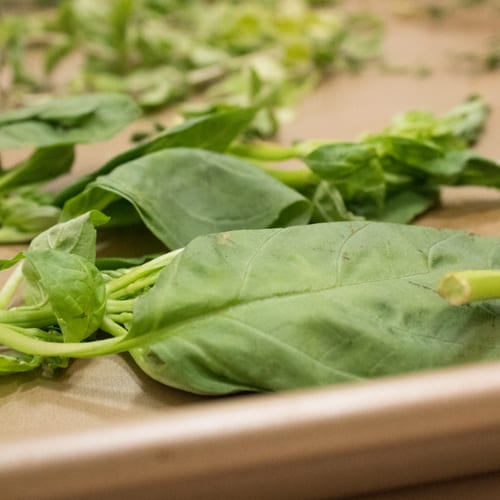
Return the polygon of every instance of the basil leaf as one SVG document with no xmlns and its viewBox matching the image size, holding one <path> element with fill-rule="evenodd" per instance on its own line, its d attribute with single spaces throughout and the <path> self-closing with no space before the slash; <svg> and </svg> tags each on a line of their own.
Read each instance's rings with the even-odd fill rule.
<svg viewBox="0 0 500 500">
<path fill-rule="evenodd" d="M 472 146 L 478 139 L 483 129 L 490 110 L 488 104 L 479 96 L 472 96 L 441 117 L 437 116 L 430 112 L 424 111 L 408 111 L 395 117 L 392 124 L 380 135 L 385 136 L 395 136 L 424 141 L 444 149 L 462 149 L 467 146 Z"/>
<path fill-rule="evenodd" d="M 364 218 L 355 215 L 346 208 L 342 195 L 333 182 L 324 181 L 320 181 L 314 193 L 312 201 L 314 207 L 313 222 L 328 222 L 354 220 L 359 220 Z"/>
<path fill-rule="evenodd" d="M 245 130 L 255 114 L 255 110 L 251 108 L 232 107 L 224 110 L 187 120 L 183 123 L 170 129 L 145 143 L 122 153 L 113 158 L 96 171 L 81 178 L 58 194 L 54 202 L 56 206 L 62 206 L 67 200 L 81 192 L 87 185 L 98 177 L 112 172 L 116 167 L 156 151 L 177 147 L 191 147 L 223 152 L 230 144 L 236 138 Z"/>
<path fill-rule="evenodd" d="M 30 245 L 30 250 L 57 250 L 81 256 L 93 263 L 95 261 L 96 249 L 96 232 L 95 227 L 106 223 L 109 219 L 103 214 L 97 211 L 91 211 L 66 222 L 60 223 L 53 226 L 33 239 Z"/>
<path fill-rule="evenodd" d="M 18 252 L 13 258 L 9 259 L 0 259 L 0 270 L 3 270 L 8 269 L 16 264 L 20 261 L 24 259 L 24 253 L 22 252 Z"/>
<path fill-rule="evenodd" d="M 349 209 L 357 215 L 368 217 L 375 217 L 382 211 L 386 193 L 386 183 L 384 172 L 376 154 L 375 148 L 371 144 L 343 143 L 336 143 L 317 148 L 304 159 L 313 172 L 336 188 L 341 195 Z"/>
<path fill-rule="evenodd" d="M 158 340 L 132 351 L 133 358 L 147 374 L 165 384 L 198 393 L 222 394 L 240 391 L 270 391 L 322 385 L 490 359 L 499 359 L 500 351 L 497 323 L 500 307 L 497 303 L 472 305 L 462 308 L 450 306 L 438 296 L 435 285 L 446 271 L 462 269 L 486 269 L 500 266 L 500 239 L 474 236 L 465 232 L 373 222 L 346 222 L 257 231 L 240 231 L 197 238 L 163 271 L 154 287 L 136 301 L 130 337 L 147 335 Z"/>
<path fill-rule="evenodd" d="M 2 350 L 0 353 L 0 376 L 24 372 L 31 371 L 37 368 L 42 364 L 43 360 L 42 356 L 34 356 L 25 354 L 12 350 Z"/>
<path fill-rule="evenodd" d="M 498 162 L 481 157 L 471 152 L 465 158 L 463 169 L 457 177 L 456 184 L 461 185 L 476 185 L 500 188 L 500 165 Z"/>
<path fill-rule="evenodd" d="M 30 239 L 41 232 L 57 223 L 60 215 L 60 209 L 51 205 L 43 204 L 29 197 L 15 195 L 11 195 L 0 200 L 0 241 L 4 242 L 25 241 Z M 9 240 L 7 234 L 10 230 L 13 236 Z M 19 235 L 19 239 L 15 239 L 15 231 Z"/>
<path fill-rule="evenodd" d="M 41 369 L 41 375 L 47 377 L 52 377 L 56 371 L 62 368 L 66 368 L 69 364 L 69 358 L 61 357 L 45 357 L 37 355 L 32 355 L 26 354 L 7 348 L 0 348 L 0 376 L 3 376 Z M 40 338 L 47 340 L 54 340 L 49 333 L 44 333 Z M 22 328 L 18 328 L 17 331 L 22 331 Z"/>
<path fill-rule="evenodd" d="M 133 100 L 126 95 L 107 93 L 100 93 L 53 99 L 43 104 L 0 113 L 0 149 L 7 149 L 27 147 L 44 147 L 94 142 L 104 140 L 111 137 L 140 115 L 140 110 Z"/>
<path fill-rule="evenodd" d="M 78 255 L 93 264 L 96 256 L 96 232 L 95 227 L 103 224 L 108 221 L 108 217 L 96 211 L 91 211 L 66 222 L 56 224 L 34 238 L 31 242 L 29 249 L 30 251 L 53 250 Z M 25 285 L 24 296 L 26 303 L 30 305 L 40 304 L 47 298 L 47 292 L 37 281 L 38 273 L 30 273 L 33 267 L 25 263 L 23 269 L 24 275 L 29 274 L 30 278 Z"/>
<path fill-rule="evenodd" d="M 132 203 L 146 225 L 156 237 L 171 249 L 182 247 L 195 237 L 203 234 L 241 228 L 247 229 L 306 224 L 310 217 L 310 204 L 304 197 L 264 173 L 252 165 L 233 157 L 199 149 L 175 148 L 151 154 L 121 166 L 108 175 L 100 177 L 80 195 L 68 201 L 64 207 L 65 217 L 71 217 L 92 209 L 103 209 L 112 201 L 120 197 Z"/>
<path fill-rule="evenodd" d="M 47 301 L 56 318 L 65 342 L 79 342 L 85 339 L 99 328 L 104 315 L 106 304 L 106 292 L 104 280 L 96 267 L 88 260 L 78 255 L 55 250 L 30 250 L 25 253 L 26 260 L 23 267 L 23 273 L 28 283 L 33 287 L 37 287 Z"/>
<path fill-rule="evenodd" d="M 73 164 L 74 156 L 74 150 L 73 146 L 53 146 L 55 147 L 43 148 L 37 150 L 26 160 L 4 172 L 0 176 L 0 192 L 4 192 L 26 184 L 32 184 L 52 179 L 68 172 Z"/>
<path fill-rule="evenodd" d="M 107 271 L 123 269 L 134 267 L 145 263 L 159 256 L 159 254 L 148 254 L 140 257 L 103 257 L 96 259 L 95 263 L 98 269 Z"/>
<path fill-rule="evenodd" d="M 376 145 L 379 150 L 379 155 L 383 157 L 388 156 L 397 161 L 392 164 L 397 166 L 397 173 L 404 173 L 406 169 L 411 173 L 423 172 L 433 174 L 427 167 L 429 163 L 441 158 L 444 152 L 439 148 L 428 143 L 414 139 L 394 136 L 383 136 L 376 141 Z"/>
<path fill-rule="evenodd" d="M 409 190 L 401 190 L 389 195 L 386 200 L 383 211 L 378 220 L 386 222 L 400 223 L 403 224 L 409 223 L 417 217 L 431 208 L 435 205 L 439 198 L 439 193 L 438 189 L 426 188 L 428 189 L 420 189 L 416 188 Z"/>
<path fill-rule="evenodd" d="M 451 135 L 460 137 L 465 141 L 467 145 L 472 146 L 476 143 L 480 135 L 483 130 L 486 119 L 490 111 L 488 104 L 478 95 L 473 95 L 455 107 L 445 115 L 444 119 L 450 128 Z"/>
</svg>

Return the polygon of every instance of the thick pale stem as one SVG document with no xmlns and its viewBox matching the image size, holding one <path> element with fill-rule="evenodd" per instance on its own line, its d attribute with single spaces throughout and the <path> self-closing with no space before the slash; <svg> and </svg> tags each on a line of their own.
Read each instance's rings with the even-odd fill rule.
<svg viewBox="0 0 500 500">
<path fill-rule="evenodd" d="M 102 340 L 80 343 L 61 343 L 44 341 L 27 335 L 14 326 L 0 324 L 0 343 L 19 351 L 28 354 L 46 356 L 59 356 L 83 358 L 88 357 L 92 357 L 122 351 L 119 346 L 122 339 L 118 337 Z"/>
<path fill-rule="evenodd" d="M 257 160 L 270 161 L 281 161 L 298 158 L 301 156 L 299 149 L 294 146 L 282 146 L 278 144 L 261 142 L 256 143 L 236 143 L 229 147 L 229 152 L 234 155 L 250 158 Z"/>
<path fill-rule="evenodd" d="M 318 147 L 328 144 L 332 144 L 332 141 L 318 140 L 310 140 L 308 141 L 301 141 L 288 146 L 284 146 L 276 143 L 266 142 L 256 142 L 250 143 L 238 142 L 231 145 L 228 151 L 234 155 L 256 160 L 268 161 L 273 162 L 278 162 L 293 159 L 302 159 Z"/>
<path fill-rule="evenodd" d="M 449 302 L 454 305 L 460 305 L 479 300 L 495 299 L 500 298 L 500 270 L 468 270 L 466 271 L 452 272 L 445 275 L 440 282 L 438 286 L 439 294 Z"/>
<path fill-rule="evenodd" d="M 313 172 L 307 168 L 293 169 L 287 169 L 273 168 L 261 163 L 255 164 L 264 171 L 287 186 L 297 189 L 301 189 L 311 185 L 316 184 L 319 180 Z"/>
<path fill-rule="evenodd" d="M 314 148 L 313 143 L 300 143 L 290 146 L 282 146 L 278 144 L 261 142 L 257 143 L 237 143 L 231 146 L 229 152 L 233 154 L 249 161 L 271 176 L 288 186 L 297 189 L 303 189 L 320 181 L 317 177 L 308 167 L 294 168 L 283 168 L 271 166 L 264 162 L 279 162 L 294 159 L 301 159 Z"/>
<path fill-rule="evenodd" d="M 40 310 L 29 308 L 20 307 L 18 308 L 14 308 L 7 310 L 0 310 L 0 323 L 13 325 L 25 328 L 41 328 L 57 324 L 57 321 L 53 312 L 47 309 L 38 309 Z"/>
<path fill-rule="evenodd" d="M 115 313 L 132 312 L 135 301 L 135 299 L 125 300 L 118 300 L 108 299 L 106 302 L 106 313 Z"/>
<path fill-rule="evenodd" d="M 110 334 L 114 337 L 123 337 L 128 333 L 127 330 L 117 323 L 111 318 L 106 316 L 104 317 L 100 327 L 102 330 Z"/>
<path fill-rule="evenodd" d="M 116 313 L 108 314 L 108 317 L 114 321 L 118 323 L 123 324 L 132 322 L 133 318 L 133 314 L 131 313 L 124 312 L 122 313 Z"/>
</svg>

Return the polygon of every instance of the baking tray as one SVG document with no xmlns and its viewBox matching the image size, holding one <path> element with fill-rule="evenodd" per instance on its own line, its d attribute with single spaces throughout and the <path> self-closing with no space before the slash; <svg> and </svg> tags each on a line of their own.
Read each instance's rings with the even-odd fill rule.
<svg viewBox="0 0 500 500">
<path fill-rule="evenodd" d="M 80 432 L 65 432 L 55 435 L 3 443 L 0 458 L 0 477 L 3 498 L 47 498 L 96 496 L 110 498 L 164 498 L 299 499 L 332 498 L 422 482 L 494 470 L 500 467 L 500 365 L 489 365 L 451 370 L 327 389 L 275 395 L 240 397 L 183 409 L 160 411 L 156 415 Z"/>
<path fill-rule="evenodd" d="M 110 498 L 288 498 L 331 498 L 364 494 L 373 495 L 377 491 L 500 470 L 500 363 L 491 363 L 290 393 L 222 398 L 203 398 L 167 388 L 143 376 L 124 355 L 100 359 L 75 361 L 59 379 L 47 380 L 28 374 L 0 379 L 0 479 L 2 499 L 105 497 Z M 416 78 L 410 71 L 384 72 L 374 69 L 357 76 L 337 75 L 298 107 L 296 120 L 285 127 L 282 139 L 310 138 L 353 139 L 364 131 L 382 129 L 394 113 L 413 107 L 443 112 L 471 93 L 481 93 L 492 105 L 493 113 L 479 151 L 491 157 L 500 157 L 496 131 L 500 129 L 499 77 L 495 74 L 458 74 L 447 66 L 451 51 L 481 49 L 500 25 L 500 19 L 485 8 L 475 8 L 439 24 L 430 20 L 404 20 L 392 18 L 387 9 L 388 2 L 357 2 L 381 10 L 388 20 L 385 53 L 394 66 L 429 65 L 433 71 L 429 78 Z M 459 228 L 483 234 L 500 235 L 500 193 L 486 188 L 445 189 L 442 207 L 419 220 L 419 224 Z M 95 167 L 126 145 L 131 129 L 109 143 L 79 149 L 76 172 Z M 131 249 L 129 234 L 101 242 L 101 252 L 110 254 L 119 248 Z M 12 256 L 20 247 L 1 247 L 0 257 Z M 7 163 L 17 155 L 6 156 Z M 403 498 L 401 491 L 392 498 Z"/>
</svg>

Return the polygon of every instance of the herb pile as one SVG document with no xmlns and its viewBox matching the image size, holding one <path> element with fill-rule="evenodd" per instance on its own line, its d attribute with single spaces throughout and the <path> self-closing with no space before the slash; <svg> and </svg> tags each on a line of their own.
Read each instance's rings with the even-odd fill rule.
<svg viewBox="0 0 500 500">
<path fill-rule="evenodd" d="M 499 297 L 500 239 L 476 236 L 461 232 L 404 225 L 439 203 L 441 186 L 479 185 L 500 188 L 500 163 L 479 156 L 473 149 L 488 116 L 488 106 L 480 97 L 472 97 L 440 117 L 420 110 L 403 113 L 382 131 L 363 135 L 358 141 L 304 140 L 286 146 L 259 140 L 276 134 L 280 109 L 294 101 L 297 95 L 340 67 L 354 68 L 375 54 L 380 25 L 374 18 L 359 15 L 339 17 L 309 8 L 315 2 L 276 0 L 255 2 L 251 9 L 235 2 L 130 1 L 97 2 L 64 1 L 55 17 L 42 18 L 36 35 L 45 49 L 46 80 L 38 80 L 26 72 L 24 49 L 32 43 L 22 17 L 8 16 L 0 21 L 1 63 L 10 70 L 9 101 L 20 91 L 51 91 L 49 76 L 65 58 L 81 58 L 70 87 L 75 91 L 105 91 L 56 99 L 0 113 L 0 150 L 31 147 L 35 150 L 25 161 L 0 171 L 0 242 L 30 242 L 29 249 L 0 264 L 11 273 L 0 293 L 0 375 L 36 370 L 51 375 L 73 359 L 127 352 L 146 374 L 166 385 L 200 394 L 287 390 L 499 358 L 500 347 L 496 330 L 498 304 L 474 301 Z M 140 115 L 140 108 L 154 108 L 183 100 L 203 89 L 207 100 L 184 109 L 187 118 L 180 125 L 142 137 L 139 143 L 54 192 L 46 183 L 67 173 L 73 164 L 75 145 L 108 139 Z M 135 258 L 98 258 L 96 251 L 97 228 L 115 225 L 131 230 L 142 224 L 161 242 L 163 253 Z M 285 169 L 281 163 L 293 160 L 299 167 Z"/>
<path fill-rule="evenodd" d="M 40 147 L 28 161 L 6 171 L 0 181 L 4 178 L 5 194 L 0 204 L 0 214 L 3 226 L 0 236 L 2 242 L 26 241 L 58 220 L 67 220 L 92 210 L 104 211 L 111 219 L 111 224 L 128 227 L 143 223 L 169 250 L 182 247 L 199 235 L 235 229 L 257 229 L 346 220 L 375 220 L 407 223 L 437 203 L 441 186 L 472 184 L 500 187 L 499 164 L 480 157 L 467 147 L 475 142 L 487 118 L 487 105 L 479 98 L 471 98 L 440 118 L 425 112 L 408 112 L 396 118 L 393 124 L 380 133 L 367 135 L 358 142 L 305 141 L 286 146 L 242 139 L 258 110 L 254 108 L 225 107 L 185 121 L 112 158 L 95 171 L 81 177 L 57 193 L 48 193 L 35 184 L 67 171 L 72 161 L 72 144 L 76 141 L 95 140 L 101 132 L 94 127 L 92 96 L 52 100 L 40 107 L 30 107 L 0 114 L 0 148 L 30 144 Z M 292 159 L 302 160 L 302 168 L 285 170 L 273 162 Z M 38 116 L 57 117 L 57 133 Z M 48 154 L 59 153 L 51 169 L 45 168 Z M 103 94 L 99 99 L 117 99 L 116 95 Z M 113 124 L 120 123 L 120 115 L 113 114 Z M 65 148 L 69 157 L 59 154 L 61 150 L 52 148 Z M 58 116 L 62 108 L 68 116 Z M 44 219 L 40 216 L 46 212 L 51 216 Z"/>
<path fill-rule="evenodd" d="M 17 102 L 29 93 L 51 93 L 62 90 L 70 93 L 93 92 L 122 92 L 130 94 L 144 109 L 154 109 L 185 100 L 194 94 L 205 94 L 202 102 L 183 111 L 192 115 L 220 104 L 258 105 L 260 110 L 249 133 L 260 136 L 273 136 L 276 132 L 280 121 L 299 96 L 315 87 L 324 77 L 336 72 L 357 70 L 367 61 L 378 56 L 382 29 L 381 23 L 375 16 L 365 13 L 344 13 L 324 7 L 328 2 L 318 11 L 313 0 L 260 0 L 247 4 L 239 2 L 127 0 L 64 0 L 56 13 L 42 14 L 36 18 L 11 15 L 0 19 L 0 72 L 3 65 L 11 74 L 10 83 L 4 91 L 4 99 L 9 103 Z M 31 49 L 41 47 L 44 59 L 44 76 L 38 76 L 27 69 Z M 61 63 L 69 64 L 71 77 L 61 83 L 58 68 Z"/>
<path fill-rule="evenodd" d="M 424 112 L 406 112 L 380 133 L 364 135 L 358 142 L 307 141 L 286 146 L 243 140 L 244 132 L 257 112 L 256 108 L 225 107 L 191 119 L 116 156 L 96 170 L 51 196 L 50 204 L 61 220 L 33 238 L 27 251 L 1 263 L 3 268 L 15 267 L 0 293 L 0 373 L 9 374 L 37 369 L 49 374 L 66 366 L 72 358 L 128 352 L 145 373 L 167 385 L 202 394 L 224 394 L 245 391 L 269 391 L 321 385 L 498 357 L 494 334 L 497 309 L 481 305 L 462 310 L 449 305 L 437 293 L 436 284 L 442 275 L 462 269 L 495 268 L 500 240 L 462 233 L 367 220 L 407 222 L 437 201 L 440 186 L 470 184 L 499 186 L 499 164 L 477 156 L 469 147 L 477 140 L 487 116 L 487 106 L 480 98 L 472 98 L 440 117 Z M 6 172 L 6 201 L 36 190 L 31 183 L 67 170 L 67 163 L 46 174 L 46 163 L 35 163 L 36 156 L 51 150 L 61 162 L 76 142 L 88 142 L 114 132 L 138 112 L 128 98 L 111 93 L 54 100 L 38 107 L 23 108 L 0 115 L 0 144 L 40 146 L 28 161 Z M 96 259 L 96 227 L 108 224 L 129 226 L 143 222 L 170 252 L 137 259 Z M 302 168 L 288 171 L 272 166 L 273 160 L 303 159 Z M 105 112 L 118 102 L 122 114 Z"/>
</svg>

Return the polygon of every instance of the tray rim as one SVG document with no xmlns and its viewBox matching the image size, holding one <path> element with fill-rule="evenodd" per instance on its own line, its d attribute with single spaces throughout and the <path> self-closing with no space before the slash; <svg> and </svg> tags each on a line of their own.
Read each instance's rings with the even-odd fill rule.
<svg viewBox="0 0 500 500">
<path fill-rule="evenodd" d="M 68 489 L 82 493 L 110 493 L 126 486 L 172 485 L 189 479 L 258 468 L 265 470 L 292 463 L 301 468 L 309 461 L 340 463 L 345 459 L 379 451 L 381 455 L 389 450 L 403 450 L 405 446 L 425 448 L 440 442 L 463 442 L 465 459 L 455 464 L 453 445 L 441 458 L 442 464 L 429 471 L 424 468 L 388 481 L 352 481 L 332 489 L 331 494 L 351 494 L 485 472 L 500 469 L 500 409 L 500 363 L 494 362 L 379 379 L 324 388 L 219 400 L 160 413 L 154 416 L 94 429 L 4 443 L 0 457 L 0 477 L 4 498 L 41 498 L 40 490 L 47 499 L 64 496 Z M 480 435 L 492 436 L 486 450 L 478 464 L 476 445 Z M 138 459 L 145 467 L 137 467 Z"/>
</svg>

